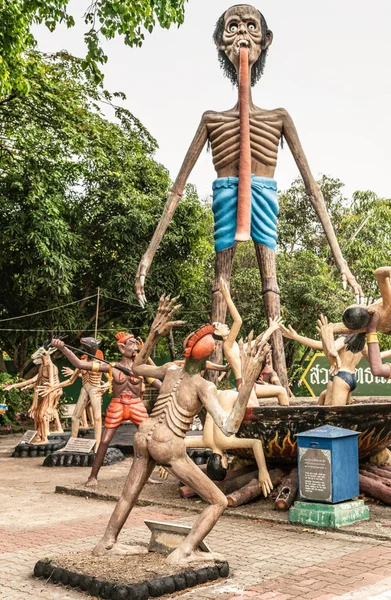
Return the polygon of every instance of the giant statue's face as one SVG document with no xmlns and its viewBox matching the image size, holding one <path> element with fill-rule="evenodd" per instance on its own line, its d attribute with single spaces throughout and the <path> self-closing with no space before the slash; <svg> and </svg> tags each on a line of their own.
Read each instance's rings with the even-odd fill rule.
<svg viewBox="0 0 391 600">
<path fill-rule="evenodd" d="M 249 51 L 249 66 L 253 66 L 259 58 L 262 51 L 261 43 L 262 39 L 262 32 L 260 14 L 258 10 L 249 5 L 234 6 L 227 10 L 224 16 L 224 29 L 220 49 L 224 51 L 228 58 L 238 71 L 239 64 L 240 45 L 248 46 Z"/>
</svg>

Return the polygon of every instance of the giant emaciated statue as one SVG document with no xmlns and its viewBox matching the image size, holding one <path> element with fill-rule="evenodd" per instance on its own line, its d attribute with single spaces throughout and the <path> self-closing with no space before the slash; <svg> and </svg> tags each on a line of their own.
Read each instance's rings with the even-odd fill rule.
<svg viewBox="0 0 391 600">
<path fill-rule="evenodd" d="M 341 274 L 344 286 L 349 283 L 358 297 L 363 294 L 343 257 L 328 214 L 322 193 L 311 172 L 292 119 L 284 108 L 265 110 L 254 105 L 251 95 L 251 88 L 261 77 L 273 35 L 259 10 L 250 5 L 240 4 L 228 9 L 218 20 L 213 36 L 225 75 L 238 87 L 238 101 L 234 107 L 224 112 L 209 111 L 205 112 L 166 202 L 162 216 L 147 250 L 140 261 L 136 278 L 136 294 L 143 307 L 146 301 L 144 283 L 154 256 L 179 202 L 187 180 L 205 144 L 209 142 L 217 177 L 213 184 L 213 209 L 215 221 L 214 234 L 216 255 L 215 262 L 215 280 L 212 295 L 212 321 L 225 323 L 226 305 L 219 289 L 220 278 L 230 281 L 236 242 L 253 239 L 262 282 L 265 309 L 268 320 L 280 315 L 280 300 L 276 274 L 275 250 L 277 242 L 277 219 L 278 211 L 277 184 L 274 178 L 280 141 L 285 138 L 302 176 L 308 196 L 323 227 L 336 264 Z M 281 331 L 277 331 L 272 338 L 274 364 L 282 385 L 287 386 L 285 360 Z"/>
</svg>

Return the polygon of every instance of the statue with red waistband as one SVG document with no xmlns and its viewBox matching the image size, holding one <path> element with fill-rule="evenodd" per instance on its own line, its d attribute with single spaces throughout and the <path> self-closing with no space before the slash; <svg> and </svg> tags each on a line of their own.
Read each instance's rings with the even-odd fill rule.
<svg viewBox="0 0 391 600">
<path fill-rule="evenodd" d="M 143 376 L 127 375 L 115 368 L 115 362 L 109 365 L 99 361 L 87 361 L 79 359 L 72 351 L 67 348 L 61 340 L 52 340 L 54 346 L 61 350 L 71 363 L 79 369 L 105 373 L 109 375 L 110 381 L 101 388 L 102 393 L 112 385 L 113 396 L 107 410 L 101 441 L 97 450 L 91 473 L 86 483 L 89 487 L 97 484 L 97 477 L 110 443 L 120 424 L 129 420 L 138 426 L 149 416 L 143 403 L 144 381 Z M 118 351 L 123 355 L 118 365 L 132 371 L 134 358 L 137 353 L 140 343 L 131 333 L 120 332 L 116 334 Z M 160 381 L 153 379 L 148 380 L 156 388 L 160 388 Z"/>
</svg>

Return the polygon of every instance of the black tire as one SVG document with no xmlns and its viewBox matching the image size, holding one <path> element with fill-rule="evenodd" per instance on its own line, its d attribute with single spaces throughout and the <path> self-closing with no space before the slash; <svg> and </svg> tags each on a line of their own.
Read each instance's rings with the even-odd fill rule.
<svg viewBox="0 0 391 600">
<path fill-rule="evenodd" d="M 111 596 L 112 596 L 113 588 L 114 587 L 112 583 L 106 582 L 105 582 L 102 587 L 100 593 L 101 598 L 103 598 L 105 600 L 110 600 Z"/>
<path fill-rule="evenodd" d="M 62 569 L 61 578 L 61 583 L 64 585 L 68 585 L 69 583 L 71 573 L 70 571 L 66 569 Z"/>
<path fill-rule="evenodd" d="M 209 568 L 208 566 L 209 580 L 209 581 L 213 581 L 219 578 L 220 576 L 219 570 L 217 566 L 210 566 Z"/>
<path fill-rule="evenodd" d="M 54 569 L 54 568 L 51 562 L 46 562 L 44 563 L 43 572 L 43 577 L 46 579 L 50 577 Z"/>
<path fill-rule="evenodd" d="M 228 577 L 229 573 L 229 565 L 227 561 L 225 561 L 225 562 L 220 565 L 219 564 L 219 569 L 220 577 Z"/>
<path fill-rule="evenodd" d="M 42 577 L 43 573 L 44 564 L 46 564 L 42 561 L 39 561 L 35 564 L 34 569 L 34 574 L 36 578 Z"/>
<path fill-rule="evenodd" d="M 128 586 L 128 589 L 129 599 L 134 600 L 148 600 L 149 596 L 148 588 L 148 584 L 146 583 L 138 583 L 140 584 L 135 584 L 131 586 Z"/>
<path fill-rule="evenodd" d="M 94 578 L 93 578 L 91 582 L 90 589 L 89 591 L 92 596 L 99 596 L 100 594 L 101 588 L 103 587 L 103 583 L 101 580 Z"/>
<path fill-rule="evenodd" d="M 80 574 L 75 572 L 70 571 L 69 581 L 69 585 L 74 588 L 79 586 L 80 580 Z"/>
<path fill-rule="evenodd" d="M 57 567 L 55 569 L 54 567 L 51 577 L 51 581 L 55 584 L 59 583 L 61 581 L 62 573 L 62 569 Z"/>
<path fill-rule="evenodd" d="M 209 580 L 209 574 L 208 567 L 206 567 L 197 570 L 197 576 L 198 584 L 202 584 L 208 582 Z"/>
<path fill-rule="evenodd" d="M 175 584 L 175 589 L 176 591 L 180 591 L 186 589 L 187 585 L 186 584 L 186 579 L 184 573 L 179 573 L 173 576 Z"/>
<path fill-rule="evenodd" d="M 113 587 L 112 600 L 128 600 L 132 597 L 129 594 L 129 587 L 117 585 Z"/>
<path fill-rule="evenodd" d="M 192 570 L 186 570 L 184 573 L 187 588 L 195 587 L 198 583 L 198 579 L 196 571 Z"/>
<path fill-rule="evenodd" d="M 79 584 L 81 590 L 84 591 L 89 592 L 92 580 L 92 577 L 85 575 L 80 575 L 80 579 Z"/>
</svg>

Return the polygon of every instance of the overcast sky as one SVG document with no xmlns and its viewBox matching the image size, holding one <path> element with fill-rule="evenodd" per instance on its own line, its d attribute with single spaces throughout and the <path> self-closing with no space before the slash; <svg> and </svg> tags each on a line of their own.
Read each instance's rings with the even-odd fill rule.
<svg viewBox="0 0 391 600">
<path fill-rule="evenodd" d="M 315 177 L 322 173 L 339 178 L 346 184 L 345 192 L 348 196 L 355 190 L 371 189 L 381 196 L 391 198 L 390 157 L 389 140 L 391 129 L 391 34 L 391 0 L 329 0 L 322 2 L 311 0 L 264 0 L 253 4 L 263 13 L 275 37 L 269 52 L 264 75 L 253 90 L 254 103 L 263 108 L 284 107 L 289 111 L 296 125 L 306 154 Z M 110 59 L 104 68 L 106 88 L 112 91 L 121 90 L 127 94 L 126 106 L 148 129 L 158 142 L 159 148 L 156 158 L 167 167 L 174 180 L 204 110 L 226 110 L 236 103 L 236 92 L 220 70 L 212 37 L 215 21 L 231 4 L 225 0 L 188 0 L 184 26 L 167 30 L 156 29 L 146 40 L 142 48 L 129 49 L 119 38 L 103 44 Z M 75 28 L 68 30 L 60 27 L 53 34 L 43 27 L 35 28 L 40 50 L 50 52 L 65 49 L 77 55 L 84 54 L 82 12 L 88 1 L 72 0 L 70 7 L 80 18 Z M 215 175 L 210 156 L 205 149 L 189 179 L 203 196 L 209 193 Z M 287 146 L 280 153 L 276 176 L 280 189 L 286 189 L 299 174 Z"/>
</svg>

